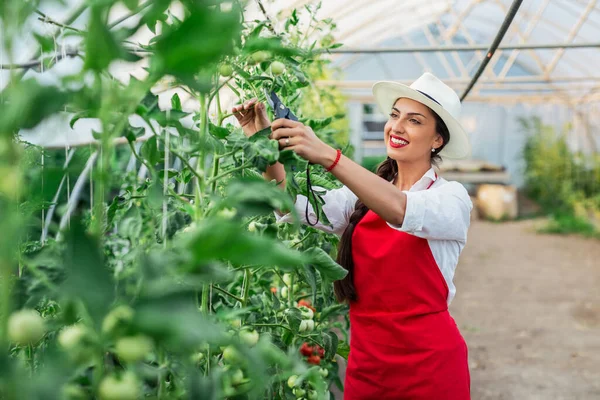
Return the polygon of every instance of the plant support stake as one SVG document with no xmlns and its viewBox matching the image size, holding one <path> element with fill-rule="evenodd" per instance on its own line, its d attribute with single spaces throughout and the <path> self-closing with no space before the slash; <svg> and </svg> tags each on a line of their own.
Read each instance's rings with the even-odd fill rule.
<svg viewBox="0 0 600 400">
<path fill-rule="evenodd" d="M 478 80 L 497 49 L 505 34 L 512 22 L 523 0 L 514 0 L 498 32 L 487 53 L 486 58 L 482 62 L 479 68 L 460 98 L 461 102 L 464 100 Z"/>
</svg>

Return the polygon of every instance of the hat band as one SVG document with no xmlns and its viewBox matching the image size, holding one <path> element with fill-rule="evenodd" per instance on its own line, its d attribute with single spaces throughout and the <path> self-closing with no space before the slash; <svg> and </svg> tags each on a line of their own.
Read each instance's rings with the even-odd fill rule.
<svg viewBox="0 0 600 400">
<path fill-rule="evenodd" d="M 435 99 L 426 93 L 423 92 L 419 90 L 414 89 L 417 91 L 430 99 L 436 103 L 441 106 L 441 104 Z"/>
</svg>

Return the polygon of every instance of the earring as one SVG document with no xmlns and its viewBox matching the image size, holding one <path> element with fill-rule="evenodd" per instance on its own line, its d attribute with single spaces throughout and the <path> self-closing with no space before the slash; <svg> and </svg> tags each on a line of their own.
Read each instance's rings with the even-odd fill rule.
<svg viewBox="0 0 600 400">
<path fill-rule="evenodd" d="M 433 147 L 431 151 L 434 152 L 437 150 L 434 148 Z"/>
</svg>

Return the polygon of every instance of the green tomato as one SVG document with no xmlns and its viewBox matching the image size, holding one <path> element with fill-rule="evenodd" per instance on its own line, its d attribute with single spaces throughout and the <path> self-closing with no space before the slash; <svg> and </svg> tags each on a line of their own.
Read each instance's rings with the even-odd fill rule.
<svg viewBox="0 0 600 400">
<path fill-rule="evenodd" d="M 66 384 L 62 389 L 63 398 L 66 400 L 84 400 L 89 399 L 85 391 L 82 387 L 74 384 Z"/>
<path fill-rule="evenodd" d="M 190 361 L 194 364 L 199 364 L 205 357 L 204 353 L 202 352 L 195 352 L 197 353 L 193 353 L 190 357 Z"/>
<path fill-rule="evenodd" d="M 237 214 L 237 210 L 235 209 L 226 208 L 226 209 L 221 210 L 216 214 L 219 216 L 226 219 L 232 219 Z"/>
<path fill-rule="evenodd" d="M 88 332 L 87 328 L 82 324 L 75 324 L 62 329 L 58 336 L 58 342 L 61 347 L 68 351 L 72 351 L 79 347 L 82 343 L 84 338 L 87 336 Z"/>
<path fill-rule="evenodd" d="M 16 167 L 11 167 L 5 166 L 0 168 L 0 176 L 2 176 L 2 179 L 0 179 L 0 194 L 5 196 L 15 198 L 19 196 L 21 185 L 22 178 L 20 172 Z"/>
<path fill-rule="evenodd" d="M 259 339 L 259 333 L 255 330 L 250 331 L 246 330 L 244 330 L 239 333 L 240 340 L 247 345 L 251 347 L 255 346 L 258 343 Z"/>
<path fill-rule="evenodd" d="M 130 362 L 131 363 L 143 360 L 153 349 L 153 343 L 151 338 L 143 335 L 136 335 L 138 336 L 125 337 L 118 340 L 115 345 L 115 351 L 119 358 L 126 362 Z"/>
<path fill-rule="evenodd" d="M 122 374 L 121 379 L 119 379 L 115 376 L 108 376 L 103 379 L 99 386 L 98 392 L 101 400 L 136 400 L 140 395 L 140 385 L 136 376 L 129 371 Z"/>
<path fill-rule="evenodd" d="M 284 273 L 282 279 L 283 277 L 283 282 L 288 286 L 290 286 L 292 283 L 292 278 L 291 274 L 288 273 Z"/>
<path fill-rule="evenodd" d="M 299 308 L 301 312 L 302 318 L 303 319 L 308 320 L 312 320 L 314 316 L 314 312 L 309 308 L 305 306 L 300 306 Z"/>
<path fill-rule="evenodd" d="M 289 377 L 287 381 L 287 384 L 290 389 L 293 389 L 295 386 L 296 382 L 298 378 L 298 376 L 297 375 L 293 375 Z"/>
<path fill-rule="evenodd" d="M 23 309 L 11 314 L 8 321 L 8 336 L 11 342 L 24 346 L 36 344 L 44 335 L 46 331 L 44 320 L 37 311 L 30 309 Z"/>
<path fill-rule="evenodd" d="M 120 305 L 110 311 L 108 315 L 104 318 L 102 326 L 102 332 L 106 334 L 113 333 L 118 326 L 125 324 L 132 320 L 134 313 L 133 309 L 131 307 L 124 305 Z"/>
<path fill-rule="evenodd" d="M 324 368 L 320 368 L 319 371 L 320 375 L 324 378 L 326 378 L 328 375 L 328 370 Z"/>
<path fill-rule="evenodd" d="M 312 320 L 302 320 L 299 327 L 299 332 L 310 332 L 314 330 L 314 321 Z"/>
<path fill-rule="evenodd" d="M 255 63 L 259 63 L 267 61 L 269 58 L 269 53 L 265 51 L 258 51 L 254 53 L 253 53 L 251 57 L 254 62 Z"/>
<path fill-rule="evenodd" d="M 308 400 L 316 400 L 318 399 L 318 395 L 317 391 L 313 390 L 309 390 L 307 396 Z"/>
<path fill-rule="evenodd" d="M 248 225 L 248 228 L 247 228 L 249 232 L 256 232 L 257 228 L 256 227 L 256 223 L 257 222 L 253 221 Z"/>
<path fill-rule="evenodd" d="M 293 390 L 293 394 L 298 398 L 299 398 L 303 397 L 306 393 L 307 392 L 303 389 L 299 388 L 294 388 Z"/>
<path fill-rule="evenodd" d="M 281 287 L 281 297 L 285 299 L 288 297 L 288 289 L 287 287 L 283 287 L 282 289 Z"/>
<path fill-rule="evenodd" d="M 239 361 L 240 357 L 240 356 L 237 350 L 232 346 L 227 346 L 223 351 L 223 359 L 229 363 L 235 363 Z"/>
<path fill-rule="evenodd" d="M 222 64 L 219 70 L 221 76 L 226 77 L 228 77 L 232 75 L 233 73 L 233 69 L 231 65 L 227 64 Z"/>
<path fill-rule="evenodd" d="M 231 319 L 230 323 L 232 327 L 236 328 L 240 328 L 242 323 L 241 318 L 236 318 L 232 320 Z"/>
<path fill-rule="evenodd" d="M 281 75 L 285 70 L 285 66 L 282 62 L 276 61 L 274 61 L 270 66 L 272 74 L 276 76 Z"/>
<path fill-rule="evenodd" d="M 242 371 L 240 369 L 236 369 L 232 374 L 231 376 L 231 380 L 232 384 L 236 386 L 241 384 L 244 380 L 244 376 Z"/>
</svg>

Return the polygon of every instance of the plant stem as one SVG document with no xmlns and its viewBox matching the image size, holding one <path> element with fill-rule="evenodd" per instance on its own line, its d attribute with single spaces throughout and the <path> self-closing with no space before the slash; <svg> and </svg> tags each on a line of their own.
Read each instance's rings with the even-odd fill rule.
<svg viewBox="0 0 600 400">
<path fill-rule="evenodd" d="M 55 21 L 42 12 L 38 10 L 34 11 L 39 15 L 38 19 L 43 22 L 57 26 L 67 30 L 70 30 L 79 33 L 83 33 L 85 32 L 81 30 L 59 22 Z"/>
<path fill-rule="evenodd" d="M 140 5 L 129 13 L 122 17 L 107 25 L 110 30 L 124 21 L 136 15 L 142 11 L 153 3 L 152 1 L 147 1 L 147 2 Z"/>
<path fill-rule="evenodd" d="M 201 217 L 201 209 L 204 189 L 205 185 L 204 178 L 204 170 L 206 153 L 205 146 L 206 133 L 208 126 L 208 113 L 206 96 L 203 92 L 200 96 L 200 129 L 199 136 L 201 148 L 200 154 L 197 161 L 196 174 L 197 179 L 196 192 L 196 200 L 195 209 L 197 222 Z"/>
<path fill-rule="evenodd" d="M 294 273 L 290 273 L 290 283 L 288 291 L 288 307 L 291 308 L 293 307 L 293 298 L 294 290 L 293 292 L 294 282 Z"/>
<path fill-rule="evenodd" d="M 209 185 L 210 183 L 211 185 L 213 181 L 217 181 L 222 178 L 228 175 L 241 170 L 251 167 L 253 165 L 250 163 L 246 163 L 240 166 L 229 170 L 208 180 Z"/>
<path fill-rule="evenodd" d="M 219 286 L 213 285 L 213 288 L 222 293 L 232 298 L 240 303 L 243 303 L 243 299 L 229 292 L 224 289 L 220 288 Z"/>
<path fill-rule="evenodd" d="M 241 304 L 242 308 L 246 307 L 247 302 L 249 293 L 250 281 L 252 277 L 252 273 L 250 269 L 251 268 L 249 268 L 244 271 L 244 290 L 243 294 L 242 303 Z"/>
<path fill-rule="evenodd" d="M 30 365 L 30 371 L 31 377 L 33 377 L 35 372 L 35 353 L 33 347 L 34 346 L 30 344 L 29 346 L 28 344 L 28 357 Z"/>
<path fill-rule="evenodd" d="M 209 284 L 204 284 L 202 287 L 201 301 L 200 308 L 202 313 L 206 315 L 210 314 L 209 313 L 208 300 L 209 302 Z"/>
<path fill-rule="evenodd" d="M 219 92 L 217 90 L 216 94 L 217 114 L 218 121 L 218 125 L 221 126 L 223 120 L 222 115 Z M 213 165 L 211 177 L 213 178 L 218 175 L 220 164 L 220 158 L 213 155 Z M 214 193 L 216 189 L 217 181 L 213 180 L 210 185 L 210 193 Z"/>
</svg>

